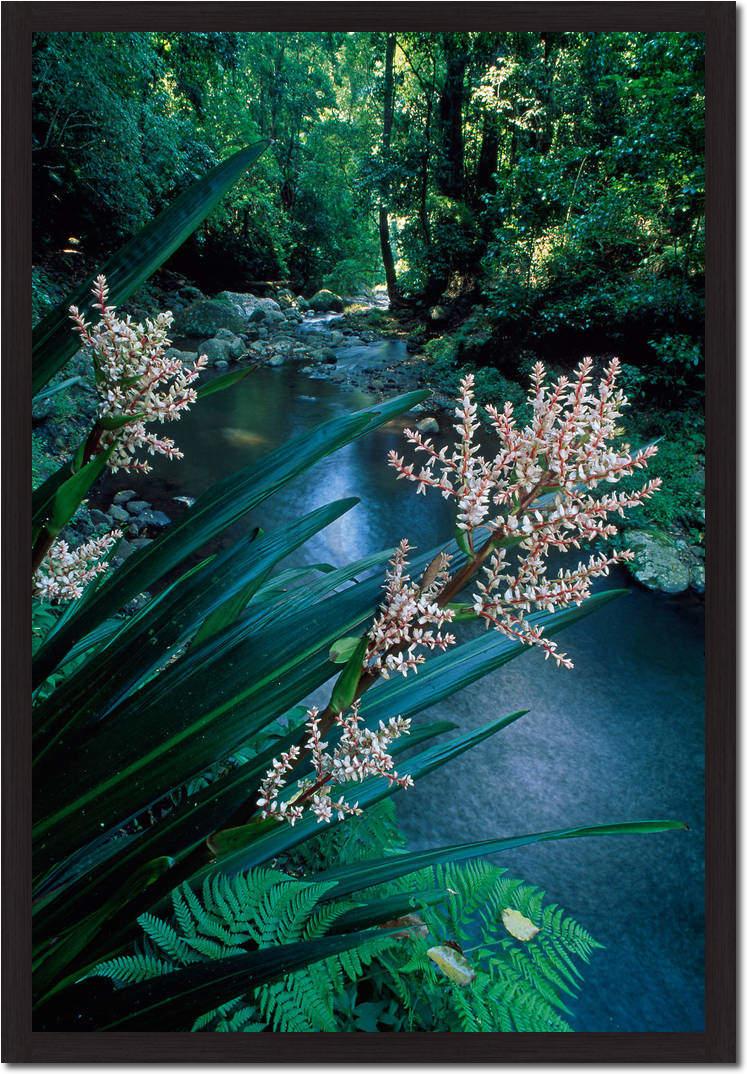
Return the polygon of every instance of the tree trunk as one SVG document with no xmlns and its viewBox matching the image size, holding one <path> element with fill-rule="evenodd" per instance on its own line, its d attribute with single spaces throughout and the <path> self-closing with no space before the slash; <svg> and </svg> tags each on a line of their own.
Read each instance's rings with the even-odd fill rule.
<svg viewBox="0 0 747 1074">
<path fill-rule="evenodd" d="M 464 149 L 463 126 L 464 82 L 467 54 L 461 40 L 461 34 L 447 32 L 443 37 L 446 72 L 440 97 L 439 108 L 443 157 L 439 171 L 439 186 L 443 194 L 459 200 L 464 199 Z"/>
<path fill-rule="evenodd" d="M 479 204 L 483 195 L 494 192 L 495 186 L 495 175 L 498 164 L 499 130 L 497 113 L 491 108 L 484 115 L 481 146 L 476 175 L 476 200 Z"/>
<path fill-rule="evenodd" d="M 391 161 L 391 136 L 393 121 L 394 89 L 394 58 L 396 47 L 396 35 L 391 33 L 387 34 L 384 80 L 384 105 L 382 147 L 383 176 L 381 186 L 379 213 L 379 230 L 382 258 L 385 274 L 388 297 L 391 305 L 395 306 L 399 304 L 395 265 L 390 236 L 388 211 L 390 192 L 389 170 Z"/>
</svg>

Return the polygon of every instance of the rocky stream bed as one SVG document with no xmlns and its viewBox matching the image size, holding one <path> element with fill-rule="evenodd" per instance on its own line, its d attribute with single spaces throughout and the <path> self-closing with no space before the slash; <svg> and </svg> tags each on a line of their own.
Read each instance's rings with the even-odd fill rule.
<svg viewBox="0 0 747 1074">
<path fill-rule="evenodd" d="M 196 288 L 187 286 L 165 297 L 174 314 L 172 351 L 186 364 L 191 364 L 199 354 L 207 355 L 211 377 L 234 368 L 292 365 L 311 379 L 323 379 L 346 389 L 360 389 L 378 399 L 423 386 L 433 391 L 428 404 L 416 407 L 411 420 L 423 433 L 435 436 L 450 433 L 454 405 L 433 380 L 433 368 L 415 340 L 388 335 L 371 325 L 372 297 L 350 303 L 329 291 L 320 291 L 308 300 L 285 289 L 276 290 L 273 297 L 227 291 L 208 298 Z M 690 591 L 702 595 L 705 587 L 705 554 L 702 547 L 690 545 L 682 536 L 636 526 L 634 517 L 626 527 L 625 541 L 637 554 L 631 571 L 642 587 L 672 595 Z M 131 489 L 120 488 L 114 495 L 106 482 L 74 521 L 81 539 L 115 523 L 125 530 L 125 538 L 116 555 L 120 560 L 151 539 L 187 506 L 188 497 L 180 497 L 181 503 L 158 502 L 157 507 Z M 69 419 L 60 421 L 53 399 L 34 406 L 34 426 L 50 456 L 70 450 L 75 441 L 74 425 L 84 428 L 95 412 L 95 397 L 82 354 L 73 360 L 73 375 L 80 378 L 65 390 L 71 401 Z"/>
</svg>

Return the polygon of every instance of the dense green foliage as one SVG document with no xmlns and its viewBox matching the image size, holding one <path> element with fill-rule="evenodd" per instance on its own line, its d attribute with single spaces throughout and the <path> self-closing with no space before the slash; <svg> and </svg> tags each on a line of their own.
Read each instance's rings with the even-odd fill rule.
<svg viewBox="0 0 747 1074">
<path fill-rule="evenodd" d="M 100 964 L 91 972 L 124 986 L 172 973 L 195 962 L 221 960 L 254 948 L 312 939 L 343 930 L 347 921 L 378 907 L 381 918 L 391 913 L 390 933 L 295 972 L 274 983 L 238 995 L 196 1018 L 192 1031 L 259 1032 L 267 1028 L 283 1032 L 427 1031 L 568 1031 L 569 1002 L 582 982 L 580 967 L 598 946 L 587 931 L 552 904 L 547 905 L 540 890 L 507 877 L 505 871 L 480 860 L 457 866 L 438 866 L 368 892 L 370 903 L 329 899 L 335 883 L 311 882 L 274 870 L 258 869 L 232 876 L 218 873 L 205 880 L 199 895 L 186 883 L 172 892 L 169 917 L 145 913 L 137 920 L 144 934 L 131 952 Z M 464 955 L 470 981 L 452 981 L 428 952 L 445 943 Z M 513 938 L 501 919 L 504 910 L 520 911 L 539 929 L 529 940 Z M 347 837 L 341 849 L 354 848 L 362 825 L 371 839 L 373 824 L 358 817 L 339 829 Z M 384 803 L 369 814 L 398 837 L 391 815 L 381 814 Z M 387 847 L 381 835 L 374 842 Z"/>
<path fill-rule="evenodd" d="M 579 347 L 623 351 L 665 392 L 692 387 L 702 373 L 704 45 L 702 35 L 682 33 L 407 33 L 399 35 L 328 33 L 37 34 L 35 42 L 34 184 L 38 209 L 37 253 L 72 242 L 70 249 L 93 255 L 145 223 L 191 180 L 241 146 L 267 136 L 274 146 L 180 255 L 180 263 L 220 288 L 238 280 L 290 278 L 298 287 L 328 286 L 349 293 L 384 278 L 378 253 L 377 209 L 384 199 L 400 294 L 429 302 L 479 303 L 478 325 L 458 346 L 463 356 L 494 364 L 506 350 L 529 345 L 565 357 Z M 391 107 L 389 145 L 381 142 L 387 91 Z M 385 63 L 388 43 L 395 45 L 390 72 Z"/>
</svg>

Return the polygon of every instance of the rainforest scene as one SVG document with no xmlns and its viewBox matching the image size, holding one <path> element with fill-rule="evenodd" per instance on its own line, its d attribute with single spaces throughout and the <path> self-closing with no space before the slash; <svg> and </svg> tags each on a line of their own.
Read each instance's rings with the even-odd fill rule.
<svg viewBox="0 0 747 1074">
<path fill-rule="evenodd" d="M 117 32 L 34 33 L 32 144 L 33 223 L 32 578 L 33 728 L 33 1027 L 40 1032 L 343 1033 L 702 1032 L 703 1024 L 705 449 L 704 414 L 704 35 L 684 32 Z"/>
</svg>

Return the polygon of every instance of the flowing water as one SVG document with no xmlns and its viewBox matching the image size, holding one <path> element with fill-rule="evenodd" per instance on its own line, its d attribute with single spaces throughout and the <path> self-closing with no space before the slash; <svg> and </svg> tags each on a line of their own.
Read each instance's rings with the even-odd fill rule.
<svg viewBox="0 0 747 1074">
<path fill-rule="evenodd" d="M 397 798 L 399 815 L 413 849 L 580 824 L 660 817 L 685 818 L 691 830 L 651 836 L 574 840 L 526 848 L 498 856 L 495 861 L 539 886 L 577 917 L 606 948 L 595 954 L 575 1011 L 574 1028 L 589 1031 L 701 1031 L 703 1027 L 703 775 L 704 658 L 702 605 L 695 601 L 669 599 L 642 591 L 621 574 L 605 581 L 630 592 L 564 632 L 561 641 L 576 663 L 575 671 L 558 670 L 530 652 L 427 713 L 429 718 L 448 718 L 465 730 L 522 707 L 531 710 L 521 720 Z M 170 496 L 197 496 L 225 474 L 246 465 L 319 421 L 370 404 L 372 396 L 286 367 L 260 369 L 232 389 L 206 398 L 174 430 L 185 455 L 183 463 L 160 464 L 155 474 L 166 508 Z M 297 553 L 294 561 L 344 563 L 394 544 L 404 535 L 423 550 L 451 536 L 451 510 L 442 499 L 418 496 L 385 465 L 388 449 L 402 446 L 402 421 L 369 435 L 320 463 L 312 472 L 288 486 L 250 520 L 269 529 L 339 497 L 359 496 L 360 504 Z M 390 361 L 404 353 L 404 344 L 383 342 L 340 351 L 340 363 Z"/>
</svg>

